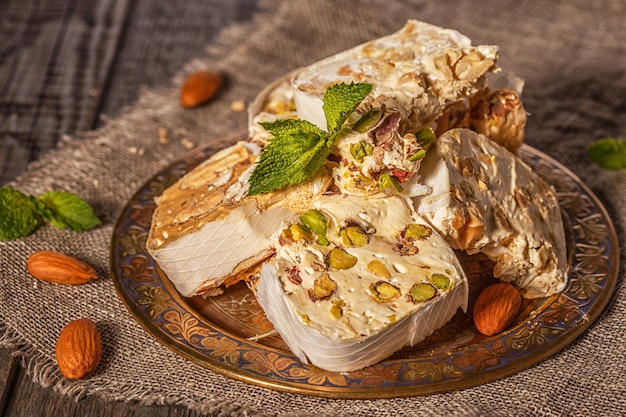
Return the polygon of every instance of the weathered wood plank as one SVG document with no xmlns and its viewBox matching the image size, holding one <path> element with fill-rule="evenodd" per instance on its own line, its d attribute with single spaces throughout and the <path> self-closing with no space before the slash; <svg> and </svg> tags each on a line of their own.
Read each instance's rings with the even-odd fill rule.
<svg viewBox="0 0 626 417">
<path fill-rule="evenodd" d="M 112 71 L 107 96 L 103 102 L 102 114 L 109 116 L 118 116 L 125 106 L 134 102 L 142 86 L 152 87 L 168 85 L 173 77 L 188 60 L 203 55 L 206 47 L 215 37 L 222 28 L 233 22 L 249 20 L 256 9 L 257 0 L 187 0 L 183 3 L 171 2 L 143 1 L 137 2 L 128 22 L 124 38 L 119 48 L 116 63 Z"/>
<path fill-rule="evenodd" d="M 3 413 L 10 399 L 10 397 L 14 390 L 16 380 L 20 366 L 17 359 L 11 356 L 9 351 L 5 349 L 0 349 L 0 416 Z"/>
<path fill-rule="evenodd" d="M 38 158 L 41 154 L 54 147 L 61 135 L 91 128 L 96 115 L 99 93 L 105 84 L 121 34 L 130 2 L 126 0 L 100 0 L 95 3 L 89 0 L 31 0 L 27 2 L 16 0 L 3 5 L 3 21 L 0 27 L 0 130 L 0 185 L 23 171 L 27 163 Z"/>
</svg>

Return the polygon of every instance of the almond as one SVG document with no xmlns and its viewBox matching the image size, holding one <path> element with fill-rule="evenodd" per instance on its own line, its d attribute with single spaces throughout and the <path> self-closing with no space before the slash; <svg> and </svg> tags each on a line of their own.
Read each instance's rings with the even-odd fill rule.
<svg viewBox="0 0 626 417">
<path fill-rule="evenodd" d="M 180 97 L 181 104 L 185 107 L 195 107 L 208 101 L 213 98 L 223 84 L 223 77 L 217 72 L 209 70 L 202 70 L 193 73 L 188 76 L 182 86 Z"/>
<path fill-rule="evenodd" d="M 98 365 L 102 356 L 102 347 L 100 334 L 94 322 L 86 317 L 69 322 L 63 329 L 58 338 L 56 346 L 56 356 L 58 367 L 61 372 L 67 379 L 74 380 L 82 379 L 92 373 Z"/>
<path fill-rule="evenodd" d="M 487 336 L 491 336 L 504 330 L 511 324 L 519 312 L 522 300 L 518 289 L 511 284 L 502 282 L 487 286 L 479 295 L 474 306 L 473 314 L 474 324 L 481 333 Z"/>
<path fill-rule="evenodd" d="M 98 277 L 97 273 L 91 266 L 71 256 L 56 252 L 50 251 L 39 251 L 32 254 L 29 258 L 27 264 L 27 269 L 30 274 L 39 279 L 49 282 L 61 284 L 77 285 L 86 283 Z"/>
</svg>

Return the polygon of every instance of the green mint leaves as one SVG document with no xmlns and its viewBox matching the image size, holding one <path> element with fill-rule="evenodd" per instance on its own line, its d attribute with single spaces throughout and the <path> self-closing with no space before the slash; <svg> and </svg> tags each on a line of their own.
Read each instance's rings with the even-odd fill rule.
<svg viewBox="0 0 626 417">
<path fill-rule="evenodd" d="M 347 119 L 370 92 L 373 86 L 365 83 L 342 83 L 331 86 L 326 90 L 323 100 L 323 108 L 328 128 L 327 133 L 308 121 L 297 119 L 284 119 L 260 124 L 274 136 L 265 147 L 250 177 L 250 187 L 248 195 L 263 194 L 288 186 L 300 183 L 313 177 L 329 155 L 338 135 Z"/>
<path fill-rule="evenodd" d="M 6 186 L 0 187 L 0 240 L 12 240 L 29 234 L 38 227 L 40 223 L 39 219 L 34 209 L 34 205 L 30 197 L 23 193 Z"/>
<path fill-rule="evenodd" d="M 617 139 L 610 137 L 599 140 L 587 148 L 588 153 L 593 162 L 603 168 L 611 170 L 618 170 L 626 167 L 626 139 Z"/>
<path fill-rule="evenodd" d="M 0 190 L 0 240 L 4 241 L 17 239 L 28 235 L 46 221 L 59 228 L 67 228 L 74 231 L 80 232 L 88 230 L 100 224 L 98 217 L 94 214 L 91 206 L 79 197 L 69 192 L 47 192 L 38 197 L 25 194 L 8 186 L 2 186 Z"/>
<path fill-rule="evenodd" d="M 347 119 L 356 109 L 366 96 L 372 91 L 373 85 L 364 83 L 353 83 L 349 84 L 342 83 L 331 86 L 327 90 L 323 98 L 323 109 L 327 123 L 328 131 L 335 134 L 339 132 Z"/>
<path fill-rule="evenodd" d="M 286 119 L 268 123 L 262 123 L 263 127 L 271 133 L 274 137 L 263 150 L 258 163 L 255 167 L 250 179 L 250 195 L 269 192 L 285 186 L 300 183 L 313 176 L 321 166 L 330 152 L 330 148 L 327 144 L 324 137 L 326 133 L 312 124 L 304 120 Z"/>
</svg>

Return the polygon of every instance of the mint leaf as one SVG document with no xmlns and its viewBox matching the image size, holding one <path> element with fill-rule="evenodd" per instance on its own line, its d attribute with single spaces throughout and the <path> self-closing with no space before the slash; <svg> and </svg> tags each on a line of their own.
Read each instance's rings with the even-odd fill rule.
<svg viewBox="0 0 626 417">
<path fill-rule="evenodd" d="M 270 192 L 283 187 L 293 185 L 311 179 L 327 158 L 346 120 L 373 88 L 371 84 L 358 83 L 342 84 L 331 85 L 326 91 L 323 100 L 323 108 L 327 122 L 329 132 L 325 132 L 308 121 L 296 119 L 280 119 L 273 122 L 259 123 L 274 136 L 265 147 L 249 179 L 250 188 L 247 195 L 252 195 Z"/>
<path fill-rule="evenodd" d="M 327 89 L 323 98 L 323 108 L 326 118 L 328 131 L 332 133 L 339 132 L 348 117 L 352 114 L 367 95 L 372 91 L 373 85 L 365 83 L 353 83 L 349 84 L 342 83 L 331 86 Z"/>
<path fill-rule="evenodd" d="M 39 226 L 40 221 L 36 214 L 29 196 L 18 190 L 15 190 L 8 186 L 0 187 L 0 240 L 4 241 L 17 239 L 33 232 Z"/>
<path fill-rule="evenodd" d="M 616 139 L 611 137 L 607 137 L 599 140 L 587 148 L 588 153 L 593 162 L 603 168 L 611 170 L 618 170 L 626 167 L 626 139 Z"/>
<path fill-rule="evenodd" d="M 66 228 L 78 232 L 86 231 L 100 224 L 98 217 L 94 214 L 91 206 L 78 196 L 68 192 L 56 191 L 42 194 L 37 200 L 35 206 L 39 214 L 53 225 L 59 228 Z M 37 203 L 43 203 L 43 205 Z"/>
<path fill-rule="evenodd" d="M 264 128 L 272 133 L 273 137 L 265 147 L 249 179 L 250 187 L 248 194 L 252 195 L 266 193 L 287 186 L 302 182 L 313 177 L 315 173 L 322 165 L 328 156 L 332 146 L 328 146 L 325 139 L 327 134 L 316 126 L 304 120 L 287 119 L 266 123 L 261 123 Z"/>
</svg>

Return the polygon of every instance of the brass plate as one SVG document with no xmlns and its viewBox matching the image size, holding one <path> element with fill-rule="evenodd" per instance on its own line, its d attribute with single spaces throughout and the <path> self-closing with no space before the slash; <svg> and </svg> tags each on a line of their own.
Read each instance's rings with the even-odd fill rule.
<svg viewBox="0 0 626 417">
<path fill-rule="evenodd" d="M 544 299 L 526 300 L 522 310 L 509 330 L 491 337 L 482 336 L 476 331 L 471 318 L 472 306 L 478 292 L 493 280 L 490 262 L 481 256 L 460 256 L 470 281 L 470 306 L 467 314 L 459 312 L 450 323 L 416 346 L 405 348 L 378 364 L 356 372 L 334 373 L 301 363 L 288 349 L 277 334 L 254 341 L 253 336 L 271 331 L 272 327 L 249 290 L 242 284 L 229 288 L 223 295 L 207 299 L 181 297 L 146 251 L 145 245 L 155 204 L 154 197 L 218 149 L 214 144 L 197 149 L 149 180 L 132 198 L 121 214 L 113 234 L 111 249 L 111 269 L 118 294 L 139 323 L 158 341 L 182 356 L 204 367 L 232 378 L 272 389 L 301 394 L 337 398 L 379 398 L 424 395 L 462 389 L 505 377 L 532 366 L 556 353 L 583 332 L 598 316 L 607 303 L 616 285 L 619 265 L 618 243 L 615 230 L 605 209 L 597 198 L 572 172 L 546 155 L 528 146 L 522 147 L 521 156 L 542 178 L 556 188 L 563 213 L 568 241 L 569 283 L 563 293 Z M 220 149 L 246 137 L 243 132 L 218 141 Z"/>
</svg>

